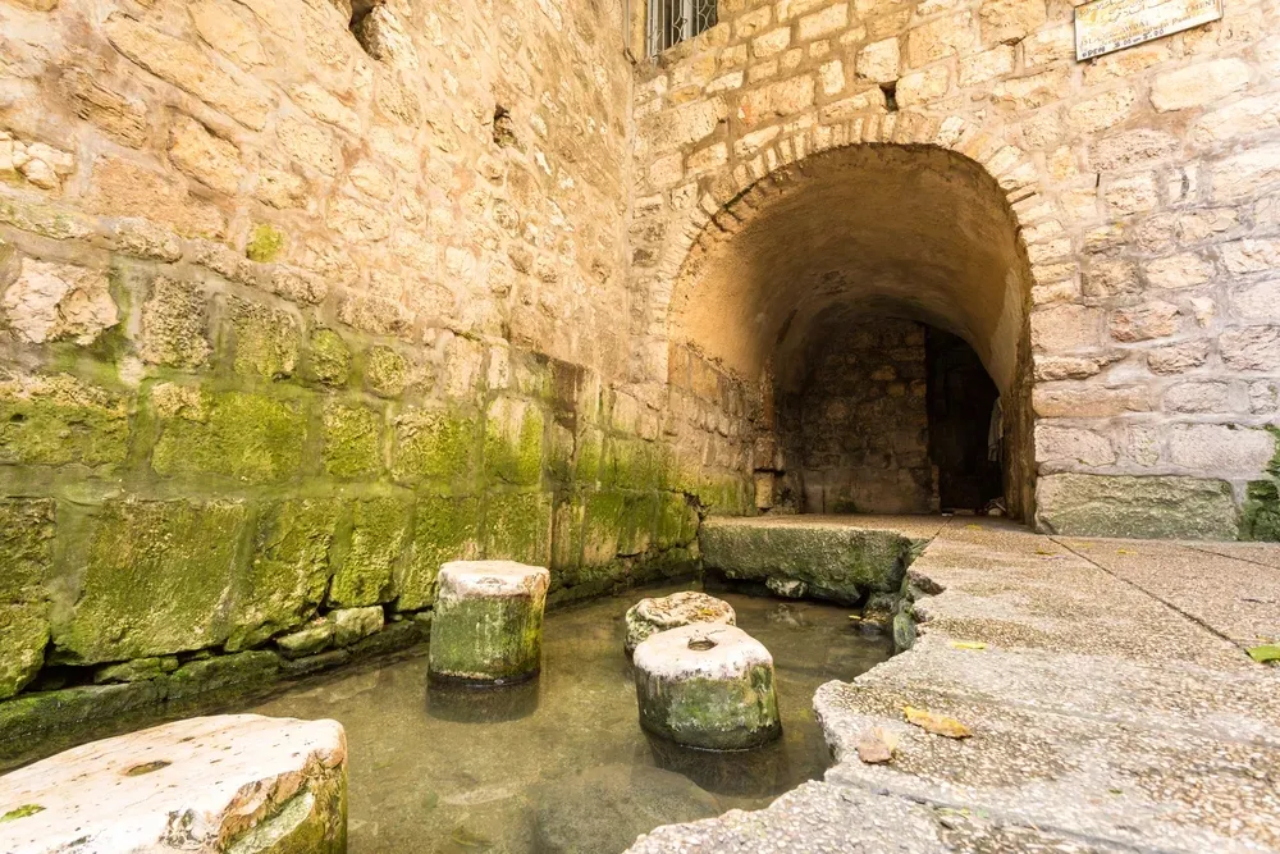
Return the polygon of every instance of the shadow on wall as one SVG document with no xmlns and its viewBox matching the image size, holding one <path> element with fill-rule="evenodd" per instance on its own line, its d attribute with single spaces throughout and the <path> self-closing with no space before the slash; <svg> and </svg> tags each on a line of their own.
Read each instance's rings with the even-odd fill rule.
<svg viewBox="0 0 1280 854">
<path fill-rule="evenodd" d="M 1004 493 L 1012 516 L 1030 517 L 1034 481 L 1030 403 L 1030 356 L 1027 329 L 1030 271 L 1012 212 L 996 182 L 974 160 L 934 146 L 862 145 L 818 154 L 765 178 L 729 204 L 724 216 L 732 227 L 710 224 L 689 253 L 673 291 L 670 320 L 671 365 L 688 365 L 691 355 L 735 378 L 748 404 L 726 415 L 756 442 L 752 458 L 758 509 L 814 509 L 817 482 L 824 511 L 924 512 L 971 502 L 995 489 L 978 468 L 953 462 L 946 501 L 929 453 L 959 454 L 929 443 L 929 409 L 940 413 L 944 400 L 929 401 L 923 324 L 966 344 L 1001 398 L 1004 415 Z M 842 468 L 879 497 L 864 508 L 808 473 Z M 804 383 L 817 367 L 822 361 L 824 400 L 803 402 Z M 877 353 L 878 380 L 854 370 L 858 348 Z M 980 428 L 985 434 L 990 418 L 990 389 L 983 387 L 965 407 L 988 409 Z M 868 436 L 861 446 L 835 425 L 856 423 Z M 943 434 L 950 435 L 956 425 L 943 423 Z"/>
<path fill-rule="evenodd" d="M 827 313 L 815 326 L 806 349 L 805 370 L 799 387 L 776 389 L 777 433 L 788 465 L 775 506 L 811 513 L 843 513 L 924 514 L 949 509 L 979 510 L 1002 495 L 998 392 L 972 348 L 956 336 L 915 321 L 839 310 Z"/>
</svg>

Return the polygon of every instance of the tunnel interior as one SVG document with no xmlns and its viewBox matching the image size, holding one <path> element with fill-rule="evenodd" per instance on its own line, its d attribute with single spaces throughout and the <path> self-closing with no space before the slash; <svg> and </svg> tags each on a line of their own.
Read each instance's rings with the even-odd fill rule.
<svg viewBox="0 0 1280 854">
<path fill-rule="evenodd" d="M 865 145 L 821 153 L 761 182 L 735 200 L 695 244 L 672 293 L 672 343 L 735 377 L 761 404 L 752 428 L 775 453 L 754 455 L 757 508 L 775 512 L 842 513 L 922 513 L 995 509 L 1017 516 L 1029 514 L 1034 475 L 1030 439 L 1028 305 L 1030 271 L 1012 212 L 996 182 L 976 163 L 951 151 L 928 146 Z"/>
</svg>

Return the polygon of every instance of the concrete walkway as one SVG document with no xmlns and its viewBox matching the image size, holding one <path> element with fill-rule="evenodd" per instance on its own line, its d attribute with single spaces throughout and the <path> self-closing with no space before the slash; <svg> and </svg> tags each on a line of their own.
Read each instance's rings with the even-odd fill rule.
<svg viewBox="0 0 1280 854">
<path fill-rule="evenodd" d="M 1087 539 L 1038 536 L 1004 521 L 956 518 L 941 527 L 910 571 L 918 586 L 936 592 L 916 602 L 920 633 L 915 647 L 849 683 L 830 682 L 819 690 L 814 704 L 837 761 L 824 782 L 806 784 L 758 813 L 735 811 L 706 822 L 660 828 L 637 842 L 633 854 L 657 852 L 1106 851 L 1213 852 L 1280 851 L 1280 668 L 1253 663 L 1244 650 L 1255 643 L 1280 640 L 1280 546 Z M 970 726 L 974 736 L 959 741 L 932 735 L 904 722 L 905 705 L 951 716 Z M 872 725 L 900 735 L 890 764 L 863 765 L 854 746 Z"/>
</svg>

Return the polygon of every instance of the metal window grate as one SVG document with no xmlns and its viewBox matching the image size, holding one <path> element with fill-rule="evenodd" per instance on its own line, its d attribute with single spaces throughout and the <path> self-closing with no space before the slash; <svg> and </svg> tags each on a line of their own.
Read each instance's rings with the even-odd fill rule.
<svg viewBox="0 0 1280 854">
<path fill-rule="evenodd" d="M 648 54 L 653 57 L 681 41 L 697 35 L 717 23 L 717 0 L 648 0 L 647 39 Z"/>
</svg>

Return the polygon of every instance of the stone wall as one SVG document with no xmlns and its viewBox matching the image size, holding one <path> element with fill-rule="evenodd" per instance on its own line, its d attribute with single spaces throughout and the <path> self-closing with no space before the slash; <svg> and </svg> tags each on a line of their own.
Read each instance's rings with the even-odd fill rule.
<svg viewBox="0 0 1280 854">
<path fill-rule="evenodd" d="M 1014 467 L 1016 488 L 1036 486 L 1037 522 L 1046 531 L 1201 537 L 1274 536 L 1276 485 L 1272 476 L 1280 355 L 1280 205 L 1280 3 L 1270 0 L 1228 1 L 1224 20 L 1082 63 L 1074 60 L 1072 2 L 1028 0 L 779 0 L 724 0 L 718 26 L 677 47 L 641 73 L 636 92 L 637 139 L 633 277 L 648 306 L 636 322 L 638 374 L 660 385 L 676 352 L 691 346 L 759 399 L 768 378 L 730 342 L 758 340 L 767 351 L 795 315 L 760 313 L 763 303 L 725 297 L 743 279 L 777 280 L 781 256 L 812 257 L 841 226 L 831 205 L 800 205 L 806 177 L 853 150 L 895 148 L 927 159 L 940 149 L 977 166 L 995 182 L 1027 264 L 1008 323 L 982 326 L 940 300 L 926 320 L 964 337 L 978 351 L 1003 393 L 1034 405 L 1005 409 L 1027 465 Z M 925 209 L 913 208 L 917 253 L 971 229 L 962 216 L 938 231 Z M 742 253 L 769 240 L 758 223 L 783 210 L 768 227 L 809 220 L 812 234 L 792 234 L 744 262 Z M 844 286 L 814 268 L 815 294 L 864 296 L 870 276 Z M 944 197 L 945 166 L 936 187 L 897 178 L 904 207 L 922 192 Z M 862 261 L 894 261 L 884 240 L 858 245 Z M 742 423 L 743 432 L 769 432 L 768 420 Z M 865 168 L 857 179 L 871 187 L 876 171 Z M 995 299 L 970 293 L 970 303 Z"/>
<path fill-rule="evenodd" d="M 438 564 L 451 558 L 511 558 L 553 567 L 556 599 L 590 594 L 687 564 L 700 512 L 662 443 L 660 414 L 623 389 L 628 352 L 625 241 L 630 165 L 626 150 L 632 70 L 621 53 L 622 2 L 381 4 L 321 0 L 0 0 L 0 566 L 0 698 L 95 681 L 153 680 L 148 698 L 190 694 L 209 664 L 236 652 L 255 674 L 343 661 L 344 649 L 430 608 Z M 62 691 L 18 708 L 31 721 L 75 705 Z"/>
<path fill-rule="evenodd" d="M 798 476 L 802 513 L 927 513 L 939 510 L 938 483 L 929 455 L 929 429 L 926 403 L 927 379 L 924 326 L 912 321 L 879 317 L 824 321 L 813 341 L 802 386 L 788 394 L 778 393 L 778 431 L 789 471 Z"/>
</svg>

